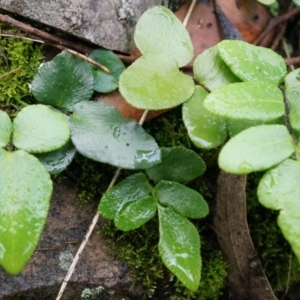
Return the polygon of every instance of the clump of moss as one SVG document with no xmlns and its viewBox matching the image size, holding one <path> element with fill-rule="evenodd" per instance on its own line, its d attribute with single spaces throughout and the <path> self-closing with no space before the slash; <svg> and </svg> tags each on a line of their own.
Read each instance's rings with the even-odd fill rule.
<svg viewBox="0 0 300 300">
<path fill-rule="evenodd" d="M 129 268 L 128 270 L 132 277 L 132 288 L 141 283 L 145 290 L 144 299 L 152 298 L 153 299 L 167 299 L 174 300 L 185 299 L 190 300 L 194 299 L 201 300 L 217 300 L 222 294 L 222 290 L 225 285 L 225 280 L 227 276 L 226 265 L 219 250 L 214 250 L 209 243 L 202 243 L 202 258 L 203 262 L 201 282 L 198 291 L 194 293 L 185 288 L 165 267 L 158 253 L 158 221 L 156 217 L 135 231 L 123 232 L 116 229 L 113 222 L 108 222 L 100 231 L 106 235 L 110 247 L 112 256 L 118 260 L 124 262 Z"/>
<path fill-rule="evenodd" d="M 262 175 L 261 173 L 255 173 L 248 175 L 247 192 L 247 201 L 248 219 L 251 236 L 260 258 L 266 275 L 274 291 L 280 299 L 288 291 L 290 286 L 294 283 L 300 282 L 300 265 L 293 253 L 289 244 L 284 238 L 280 229 L 277 224 L 277 219 L 279 212 L 268 209 L 262 206 L 258 201 L 257 194 L 256 195 L 257 186 Z"/>
<path fill-rule="evenodd" d="M 43 59 L 42 46 L 21 38 L 4 37 L 0 37 L 0 92 L 0 109 L 5 110 L 11 114 L 27 105 L 29 101 L 30 91 L 29 86 L 39 66 Z M 11 30 L 12 33 L 19 33 L 15 30 Z"/>
</svg>

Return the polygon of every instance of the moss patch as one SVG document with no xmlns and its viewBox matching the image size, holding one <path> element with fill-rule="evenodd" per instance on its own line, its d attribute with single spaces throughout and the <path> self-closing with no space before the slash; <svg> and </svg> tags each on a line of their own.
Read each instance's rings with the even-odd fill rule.
<svg viewBox="0 0 300 300">
<path fill-rule="evenodd" d="M 30 41 L 19 38 L 5 37 L 0 37 L 0 92 L 0 109 L 7 111 L 12 115 L 32 101 L 29 85 L 31 82 L 36 72 L 39 65 L 43 61 L 42 46 L 35 44 Z M 19 33 L 15 30 L 11 30 L 10 33 L 18 35 Z"/>
</svg>

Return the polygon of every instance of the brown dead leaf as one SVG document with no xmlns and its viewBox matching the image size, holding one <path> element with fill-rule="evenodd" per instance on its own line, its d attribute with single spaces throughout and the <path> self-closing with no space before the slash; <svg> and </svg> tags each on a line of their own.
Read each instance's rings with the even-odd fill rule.
<svg viewBox="0 0 300 300">
<path fill-rule="evenodd" d="M 249 231 L 247 221 L 245 185 L 246 185 L 246 176 L 232 175 L 221 171 L 218 178 L 216 204 L 216 210 L 214 218 L 214 225 L 220 246 L 228 266 L 228 277 L 229 285 L 234 295 L 234 299 L 249 300 L 275 300 L 277 299 L 273 293 L 270 285 L 264 273 L 256 251 L 253 245 Z"/>
<path fill-rule="evenodd" d="M 98 101 L 102 101 L 108 103 L 117 107 L 117 108 L 120 112 L 125 118 L 131 118 L 137 120 L 135 121 L 139 121 L 144 111 L 133 107 L 129 104 L 127 103 L 123 97 L 119 92 L 120 91 L 113 91 L 113 92 L 106 94 L 99 95 L 96 99 Z M 151 110 L 147 115 L 146 120 L 154 118 L 161 114 L 169 110 Z"/>
</svg>

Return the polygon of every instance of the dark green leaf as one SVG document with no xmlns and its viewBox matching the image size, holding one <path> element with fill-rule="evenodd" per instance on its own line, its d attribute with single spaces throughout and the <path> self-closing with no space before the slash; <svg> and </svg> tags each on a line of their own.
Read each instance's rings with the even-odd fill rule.
<svg viewBox="0 0 300 300">
<path fill-rule="evenodd" d="M 278 219 L 278 224 L 284 235 L 291 245 L 294 252 L 300 261 L 300 212 L 299 208 L 300 190 L 300 162 L 288 159 L 276 167 L 266 172 L 259 183 L 258 190 L 258 194 L 259 202 L 266 207 L 271 209 L 280 210 L 280 213 Z"/>
<path fill-rule="evenodd" d="M 103 102 L 84 101 L 75 105 L 73 117 L 69 120 L 71 129 L 71 135 L 72 141 L 78 152 L 91 159 L 101 162 L 110 164 L 121 168 L 132 169 L 139 169 L 148 168 L 160 162 L 160 151 L 155 141 L 136 121 L 124 118 L 114 106 Z"/>
<path fill-rule="evenodd" d="M 138 48 L 142 54 L 160 54 L 162 53 L 175 58 L 180 68 L 192 60 L 194 55 L 193 46 L 188 32 L 181 22 L 170 10 L 165 7 L 159 6 L 155 6 L 147 10 L 140 18 L 135 29 L 134 39 Z"/>
<path fill-rule="evenodd" d="M 94 90 L 98 92 L 105 93 L 111 92 L 117 88 L 120 74 L 126 69 L 123 63 L 112 51 L 103 49 L 97 49 L 90 54 L 90 58 L 107 67 L 110 71 L 110 73 L 107 73 L 100 69 L 95 66 L 91 65 L 93 75 L 94 79 Z"/>
<path fill-rule="evenodd" d="M 270 49 L 253 45 L 239 40 L 224 40 L 217 45 L 221 57 L 229 67 L 233 73 L 243 81 L 251 81 L 255 80 L 260 81 L 270 81 L 276 84 L 282 82 L 287 72 L 285 63 L 282 57 Z"/>
<path fill-rule="evenodd" d="M 128 103 L 135 107 L 142 109 L 153 110 L 165 109 L 174 107 L 186 101 L 194 92 L 194 83 L 191 77 L 180 72 L 176 61 L 170 54 L 148 54 L 141 57 L 126 69 L 120 76 L 119 87 L 121 93 Z"/>
<path fill-rule="evenodd" d="M 260 126 L 252 127 L 243 131 L 231 139 L 222 149 L 219 156 L 219 164 L 220 168 L 229 173 L 240 174 L 247 174 L 251 172 L 265 170 L 280 163 L 291 155 L 294 151 L 292 139 L 286 127 L 282 125 L 262 125 Z"/>
<path fill-rule="evenodd" d="M 204 161 L 193 151 L 180 146 L 168 148 L 164 147 L 161 148 L 162 159 L 161 163 L 153 167 L 146 170 L 147 174 L 153 181 L 157 182 L 161 180 L 169 180 L 181 182 L 187 182 L 201 175 L 205 171 L 206 167 Z"/>
<path fill-rule="evenodd" d="M 208 213 L 209 209 L 207 203 L 199 193 L 179 183 L 170 181 L 166 181 L 162 180 L 155 186 L 154 191 L 157 198 L 160 203 L 172 209 L 184 217 L 197 219 L 205 217 Z"/>
<path fill-rule="evenodd" d="M 40 153 L 52 151 L 60 148 L 67 142 L 70 136 L 70 131 L 68 122 L 65 115 L 44 105 L 38 104 L 40 105 L 31 105 L 24 108 L 20 111 L 14 120 L 13 125 L 13 144 L 18 148 L 31 153 Z"/>
<path fill-rule="evenodd" d="M 125 208 L 128 204 L 133 202 L 150 194 L 151 192 L 151 187 L 149 184 L 147 179 L 144 174 L 140 173 L 128 177 L 118 184 L 113 187 L 107 192 L 102 196 L 98 209 L 99 213 L 104 217 L 108 219 L 113 220 L 120 211 Z"/>
<path fill-rule="evenodd" d="M 0 148 L 0 168 L 1 172 L 0 185 L 0 265 L 8 272 L 15 275 L 19 273 L 23 269 L 33 253 L 38 241 L 48 213 L 50 199 L 52 192 L 52 184 L 49 174 L 41 163 L 33 156 L 22 150 L 10 153 Z"/>
<path fill-rule="evenodd" d="M 183 283 L 183 285 L 192 291 L 196 291 L 198 289 L 200 278 L 202 264 L 200 254 L 200 239 L 197 230 L 189 220 L 179 215 L 171 209 L 159 206 L 158 213 L 159 211 L 159 252 L 162 259 L 167 268 Z"/>
<path fill-rule="evenodd" d="M 66 51 L 64 51 L 57 55 L 53 60 L 42 65 L 35 76 L 32 83 L 32 93 L 39 102 L 70 111 L 72 111 L 74 104 L 85 100 L 89 100 L 93 92 L 93 75 L 89 63 L 79 58 L 72 55 Z"/>
<path fill-rule="evenodd" d="M 58 149 L 50 152 L 38 154 L 34 154 L 45 167 L 50 174 L 57 174 L 65 170 L 72 161 L 75 156 L 76 152 L 76 150 L 71 141 L 70 139 L 65 145 Z"/>
<path fill-rule="evenodd" d="M 204 107 L 212 113 L 225 117 L 235 119 L 261 120 L 265 121 L 269 120 L 273 120 L 283 115 L 285 111 L 284 108 L 283 96 L 278 87 L 271 83 L 264 81 L 253 81 L 247 82 L 229 84 L 213 91 L 204 99 Z"/>
<path fill-rule="evenodd" d="M 5 147 L 9 143 L 12 131 L 12 123 L 8 114 L 3 111 L 0 110 L 0 147 Z"/>
<path fill-rule="evenodd" d="M 182 117 L 189 136 L 192 141 L 197 147 L 202 148 L 208 149 L 215 148 L 221 145 L 225 140 L 227 136 L 227 132 L 226 123 L 224 119 L 212 113 L 203 107 L 203 102 L 208 93 L 200 86 L 196 86 L 195 91 L 191 98 L 183 104 L 182 111 Z"/>
<path fill-rule="evenodd" d="M 227 84 L 241 81 L 237 76 L 233 74 L 229 67 L 223 61 L 219 54 L 217 45 L 206 50 L 199 55 L 195 58 L 193 69 L 195 77 L 198 81 L 200 83 L 204 86 L 209 90 L 213 90 Z"/>
<path fill-rule="evenodd" d="M 156 202 L 154 198 L 150 196 L 146 196 L 137 200 L 128 204 L 120 213 L 116 215 L 115 220 L 115 226 L 119 229 L 125 231 L 129 231 L 137 228 L 141 226 L 151 219 L 155 215 L 157 208 Z"/>
</svg>

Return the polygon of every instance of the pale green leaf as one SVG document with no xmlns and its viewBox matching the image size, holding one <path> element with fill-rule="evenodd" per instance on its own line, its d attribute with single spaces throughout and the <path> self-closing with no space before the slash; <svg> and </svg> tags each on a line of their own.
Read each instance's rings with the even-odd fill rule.
<svg viewBox="0 0 300 300">
<path fill-rule="evenodd" d="M 120 211 L 130 203 L 131 203 L 150 194 L 151 192 L 151 187 L 149 184 L 147 179 L 144 174 L 140 173 L 128 177 L 113 187 L 107 192 L 102 196 L 98 209 L 99 213 L 104 217 L 108 219 L 113 220 Z"/>
<path fill-rule="evenodd" d="M 135 121 L 131 119 L 127 119 L 122 116 L 115 106 L 102 102 L 85 101 L 74 105 L 74 113 L 72 117 L 69 121 L 71 129 L 71 137 L 74 145 L 79 153 L 91 159 L 101 162 L 110 164 L 121 168 L 132 169 L 139 169 L 148 168 L 160 162 L 160 150 L 154 139 Z"/>
<path fill-rule="evenodd" d="M 110 73 L 106 73 L 101 69 L 94 65 L 90 65 L 92 69 L 92 73 L 94 78 L 94 90 L 101 93 L 106 93 L 110 92 L 114 90 L 118 87 L 118 83 L 120 74 L 126 69 L 123 63 L 112 51 L 104 49 L 95 49 L 89 56 L 89 57 L 108 68 L 110 71 Z"/>
<path fill-rule="evenodd" d="M 162 156 L 162 160 L 160 164 L 155 165 L 155 166 L 146 170 L 147 174 L 153 181 L 157 182 L 161 180 L 169 180 L 181 182 L 187 182 L 201 175 L 205 171 L 206 167 L 204 162 L 200 156 L 193 151 L 181 146 L 171 147 L 170 148 L 164 147 L 160 148 Z"/>
<path fill-rule="evenodd" d="M 270 124 L 280 124 L 284 125 L 285 123 L 284 116 L 281 117 L 273 120 L 264 121 L 260 120 L 240 119 L 227 119 L 227 126 L 230 137 L 232 137 L 236 135 L 244 130 L 254 126 Z"/>
<path fill-rule="evenodd" d="M 212 113 L 203 107 L 203 102 L 208 93 L 200 86 L 196 86 L 195 91 L 191 98 L 183 104 L 182 111 L 182 117 L 189 136 L 192 141 L 197 147 L 202 148 L 208 149 L 215 148 L 219 146 L 226 140 L 227 134 L 226 123 L 224 119 Z"/>
<path fill-rule="evenodd" d="M 37 154 L 34 154 L 45 167 L 50 174 L 57 174 L 61 172 L 67 168 L 72 161 L 75 156 L 76 152 L 76 150 L 71 141 L 70 139 L 67 143 L 60 148 L 56 150 L 49 152 Z"/>
<path fill-rule="evenodd" d="M 300 131 L 300 69 L 296 69 L 290 73 L 285 77 L 285 85 L 286 89 L 285 91 L 289 106 L 289 113 L 290 123 L 293 129 Z"/>
<path fill-rule="evenodd" d="M 39 102 L 70 111 L 72 111 L 74 104 L 85 100 L 89 100 L 93 92 L 93 78 L 92 71 L 87 61 L 81 59 L 65 51 L 62 52 L 49 62 L 45 63 L 40 67 L 33 80 L 31 88 L 32 88 L 32 93 Z"/>
<path fill-rule="evenodd" d="M 193 94 L 195 86 L 191 77 L 180 72 L 177 64 L 174 58 L 168 54 L 149 54 L 141 57 L 132 64 L 121 74 L 119 82 L 119 91 L 128 103 L 137 108 L 151 110 L 167 109 L 168 108 L 174 107 L 184 102 Z"/>
<path fill-rule="evenodd" d="M 265 81 L 253 81 L 249 82 L 245 82 L 229 84 L 213 91 L 204 99 L 204 107 L 212 113 L 225 117 L 235 119 L 261 120 L 265 121 L 277 118 L 283 115 L 285 111 L 284 106 L 283 96 L 279 88 L 273 84 Z"/>
<path fill-rule="evenodd" d="M 29 260 L 39 240 L 40 235 L 47 217 L 50 199 L 52 192 L 52 183 L 49 174 L 41 163 L 33 156 L 22 150 L 10 153 L 0 148 L 0 168 L 1 172 L 0 185 L 0 265 L 8 272 L 15 275 L 22 271 L 26 264 Z"/>
<path fill-rule="evenodd" d="M 60 148 L 67 142 L 70 136 L 70 131 L 68 122 L 65 115 L 44 105 L 39 104 L 37 105 L 31 105 L 24 108 L 20 111 L 14 120 L 13 125 L 13 144 L 18 148 L 31 153 L 40 153 L 52 151 Z"/>
<path fill-rule="evenodd" d="M 163 53 L 175 58 L 180 68 L 192 60 L 194 55 L 193 46 L 188 32 L 181 22 L 170 10 L 165 7 L 159 6 L 155 6 L 155 7 L 148 9 L 141 17 L 136 25 L 134 37 L 135 42 L 142 54 L 159 54 Z"/>
<path fill-rule="evenodd" d="M 300 194 L 300 162 L 289 159 L 286 160 L 276 167 L 266 172 L 260 181 L 257 192 L 260 203 L 270 209 L 280 210 L 280 213 L 278 217 L 278 224 L 282 231 L 284 236 L 288 240 L 292 247 L 292 248 L 298 259 L 300 261 L 300 208 L 299 204 Z"/>
<path fill-rule="evenodd" d="M 222 149 L 219 155 L 219 165 L 221 169 L 229 173 L 240 174 L 247 174 L 251 172 L 265 170 L 278 164 L 290 156 L 294 151 L 292 139 L 286 127 L 282 125 L 262 125 L 260 126 L 252 127 L 243 131 L 231 139 Z"/>
<path fill-rule="evenodd" d="M 166 208 L 159 206 L 158 213 L 159 211 L 159 252 L 163 262 L 166 266 L 182 283 L 186 287 L 192 291 L 196 291 L 198 289 L 200 278 L 202 264 L 200 254 L 200 239 L 196 227 L 187 219 L 179 215 L 169 208 Z"/>
<path fill-rule="evenodd" d="M 217 45 L 221 57 L 235 75 L 244 81 L 251 81 L 255 80 L 262 81 L 270 81 L 276 84 L 282 82 L 287 72 L 284 59 L 279 55 L 270 49 L 253 45 L 239 40 L 224 40 Z"/>
<path fill-rule="evenodd" d="M 276 0 L 256 0 L 259 2 L 265 5 L 270 5 L 276 2 Z"/>
<path fill-rule="evenodd" d="M 193 69 L 195 77 L 199 83 L 204 86 L 209 90 L 213 90 L 227 84 L 242 81 L 234 74 L 233 74 L 229 67 L 225 63 L 222 59 L 219 54 L 217 45 L 206 50 L 199 55 L 195 58 Z"/>
<path fill-rule="evenodd" d="M 150 196 L 146 196 L 137 200 L 128 204 L 121 212 L 116 215 L 115 220 L 115 226 L 119 229 L 125 231 L 129 231 L 138 228 L 150 220 L 156 213 L 157 207 L 156 202 L 154 198 Z"/>
<path fill-rule="evenodd" d="M 294 4 L 299 8 L 300 8 L 300 0 L 293 0 Z"/>
<path fill-rule="evenodd" d="M 155 186 L 154 191 L 157 198 L 160 203 L 172 209 L 184 217 L 197 219 L 205 217 L 208 213 L 209 209 L 207 203 L 199 193 L 179 183 L 175 182 L 162 180 Z"/>
<path fill-rule="evenodd" d="M 5 147 L 9 143 L 12 131 L 12 123 L 10 119 L 10 118 L 6 112 L 0 110 L 0 147 Z"/>
</svg>

